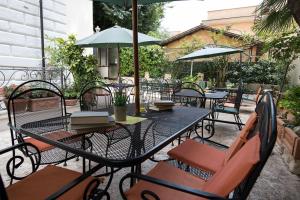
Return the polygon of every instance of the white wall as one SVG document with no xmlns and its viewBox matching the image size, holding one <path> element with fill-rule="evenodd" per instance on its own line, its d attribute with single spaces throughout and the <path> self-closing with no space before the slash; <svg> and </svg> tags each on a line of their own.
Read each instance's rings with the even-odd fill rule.
<svg viewBox="0 0 300 200">
<path fill-rule="evenodd" d="M 299 58 L 295 60 L 293 64 L 295 65 L 295 69 L 293 69 L 293 70 L 289 72 L 290 82 L 289 80 L 290 84 L 295 85 L 300 85 L 300 58 Z"/>
<path fill-rule="evenodd" d="M 0 0 L 0 66 L 5 66 L 36 67 L 41 65 L 41 46 L 40 33 L 39 0 Z M 43 0 L 44 4 L 44 24 L 45 34 L 51 37 L 65 36 L 66 26 L 65 5 L 64 0 Z"/>
<path fill-rule="evenodd" d="M 41 54 L 40 25 L 39 0 L 0 0 L 0 66 L 36 67 L 41 66 Z M 93 19 L 92 0 L 43 0 L 44 24 L 45 35 L 52 37 L 64 37 L 68 34 L 73 33 L 79 38 L 87 36 L 93 33 Z"/>
</svg>

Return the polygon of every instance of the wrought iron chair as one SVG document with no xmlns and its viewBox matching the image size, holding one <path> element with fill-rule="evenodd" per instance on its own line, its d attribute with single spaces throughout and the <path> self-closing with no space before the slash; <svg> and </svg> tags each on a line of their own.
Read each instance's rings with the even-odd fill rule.
<svg viewBox="0 0 300 200">
<path fill-rule="evenodd" d="M 223 166 L 223 164 L 229 161 L 232 157 L 246 142 L 249 138 L 253 136 L 253 131 L 257 130 L 260 125 L 259 120 L 262 113 L 252 112 L 245 125 L 239 134 L 229 148 L 221 144 L 217 143 L 213 143 L 207 139 L 208 144 L 201 143 L 194 140 L 188 140 L 179 145 L 168 152 L 169 156 L 177 160 L 200 170 L 204 170 L 205 172 L 214 173 Z M 214 144 L 218 147 L 223 147 L 227 150 L 223 150 L 215 147 L 211 144 Z M 201 152 L 201 156 L 195 155 L 196 152 Z M 257 112 L 261 112 L 259 109 Z"/>
<path fill-rule="evenodd" d="M 64 96 L 57 86 L 49 82 L 40 80 L 31 80 L 20 85 L 13 91 L 9 98 L 7 107 L 8 111 L 9 126 L 10 128 L 12 145 L 27 142 L 37 146 L 41 153 L 41 164 L 58 164 L 74 157 L 74 155 L 65 151 L 42 142 L 30 137 L 28 137 L 21 132 L 21 128 L 24 124 L 37 121 L 54 118 L 62 118 L 69 115 L 66 110 L 65 101 Z M 48 137 L 58 140 L 71 136 L 71 134 L 63 123 L 60 125 L 54 125 L 42 131 L 49 132 Z M 78 148 L 81 148 L 81 143 L 78 139 Z"/>
<path fill-rule="evenodd" d="M 237 93 L 234 104 L 233 106 L 227 105 L 222 101 L 215 102 L 212 108 L 212 112 L 214 116 L 213 122 L 217 122 L 235 124 L 238 126 L 239 130 L 243 129 L 242 128 L 242 125 L 244 125 L 241 120 L 239 115 L 240 107 L 242 99 L 243 93 L 242 88 L 243 87 L 239 86 L 237 92 Z M 235 120 L 235 122 L 230 121 L 218 120 L 218 114 L 221 113 L 231 114 L 234 116 Z"/>
<path fill-rule="evenodd" d="M 157 165 L 146 175 L 142 175 L 134 173 L 130 173 L 126 175 L 121 179 L 119 187 L 123 199 L 137 199 L 141 198 L 146 199 L 195 199 L 198 197 L 209 199 L 246 199 L 260 174 L 271 153 L 276 141 L 277 136 L 276 119 L 276 110 L 271 93 L 265 93 L 260 100 L 256 109 L 256 113 L 262 113 L 258 117 L 258 125 L 254 135 L 249 135 L 250 139 L 233 155 L 228 162 L 223 166 L 212 176 L 208 180 L 204 180 L 193 175 L 185 171 L 179 169 L 164 162 L 161 162 Z M 124 181 L 129 178 L 134 178 L 140 181 L 127 191 L 124 193 L 123 185 Z M 229 198 L 229 194 L 233 191 L 232 198 Z"/>
<path fill-rule="evenodd" d="M 204 108 L 206 103 L 206 101 L 204 91 L 198 84 L 191 82 L 184 82 L 180 84 L 174 89 L 172 96 L 174 101 L 181 104 L 182 105 L 198 107 L 200 107 Z"/>
<path fill-rule="evenodd" d="M 79 98 L 81 111 L 97 111 L 111 108 L 112 106 L 113 97 L 111 91 L 103 82 L 99 81 L 93 81 L 95 82 L 90 82 L 85 85 L 81 90 Z"/>
<path fill-rule="evenodd" d="M 205 108 L 206 100 L 204 92 L 202 88 L 198 85 L 192 82 L 184 82 L 180 84 L 174 89 L 172 96 L 173 101 L 180 104 L 184 106 L 190 106 L 194 107 Z M 191 130 L 187 133 L 187 137 L 185 138 L 190 138 L 191 135 L 193 131 L 198 135 L 198 128 L 201 128 L 202 135 L 203 137 L 203 131 L 204 125 L 203 120 L 198 124 Z M 179 141 L 180 143 L 180 139 L 179 137 Z"/>
<path fill-rule="evenodd" d="M 18 154 L 9 159 L 7 163 L 7 175 L 18 182 L 10 185 L 5 188 L 1 176 L 0 179 L 0 200 L 17 199 L 21 199 L 25 200 L 38 199 L 92 199 L 96 196 L 101 197 L 110 195 L 106 191 L 98 188 L 100 184 L 100 180 L 92 177 L 91 175 L 101 167 L 100 165 L 96 167 L 84 174 L 60 167 L 52 165 L 49 165 L 42 169 L 38 170 L 41 159 L 41 155 L 38 148 L 30 143 L 19 143 L 19 144 L 0 150 L 0 156 L 11 151 L 21 150 L 22 154 Z M 31 165 L 31 171 L 23 170 L 28 168 L 28 164 Z M 16 175 L 15 170 L 19 170 L 18 176 Z"/>
<path fill-rule="evenodd" d="M 113 98 L 111 91 L 103 82 L 95 81 L 96 82 L 91 82 L 84 86 L 81 91 L 79 97 L 80 103 L 80 107 L 81 111 L 106 111 L 111 112 L 112 108 Z M 106 137 L 107 141 L 106 157 L 109 152 L 110 146 L 115 144 L 125 138 L 129 137 L 132 134 L 126 128 L 121 125 L 117 125 L 113 127 L 104 128 L 100 130 L 102 132 L 96 131 L 92 132 L 88 137 L 94 142 L 99 143 L 97 142 L 101 141 L 96 138 L 101 138 L 103 139 L 102 135 Z M 92 146 L 93 150 L 98 147 L 93 147 Z"/>
</svg>

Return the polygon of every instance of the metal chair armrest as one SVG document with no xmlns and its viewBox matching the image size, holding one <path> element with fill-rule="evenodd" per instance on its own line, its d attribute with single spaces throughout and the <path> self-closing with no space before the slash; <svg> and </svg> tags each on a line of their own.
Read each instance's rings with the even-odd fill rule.
<svg viewBox="0 0 300 200">
<path fill-rule="evenodd" d="M 28 158 L 29 158 L 30 161 L 32 166 L 32 170 L 31 173 L 35 172 L 38 168 L 40 164 L 41 159 L 41 155 L 39 150 L 37 147 L 30 143 L 21 143 L 14 145 L 4 149 L 0 150 L 0 155 L 13 151 L 13 157 L 8 160 L 6 166 L 6 170 L 9 177 L 11 177 L 11 180 L 15 179 L 16 180 L 20 180 L 28 176 L 29 174 L 22 177 L 19 177 L 15 175 L 14 171 L 21 166 L 24 162 L 25 161 L 24 156 Z M 21 155 L 16 155 L 15 152 L 16 148 L 23 152 L 23 156 Z M 32 151 L 33 148 L 35 152 Z M 11 166 L 9 165 L 14 164 Z"/>
<path fill-rule="evenodd" d="M 0 155 L 1 155 L 10 151 L 21 148 L 21 147 L 30 146 L 36 149 L 38 153 L 40 151 L 33 145 L 29 143 L 20 143 L 15 145 L 14 145 L 1 150 L 0 151 Z"/>
<path fill-rule="evenodd" d="M 119 186 L 120 192 L 122 196 L 123 199 L 126 199 L 126 197 L 123 190 L 123 182 L 128 178 L 133 178 L 138 179 L 155 184 L 172 189 L 183 192 L 193 195 L 206 198 L 208 199 L 219 200 L 225 200 L 226 198 L 221 197 L 217 195 L 207 192 L 199 190 L 189 187 L 182 185 L 177 184 L 164 180 L 144 175 L 139 175 L 134 173 L 130 173 L 126 175 L 120 180 Z M 159 198 L 153 191 L 144 190 L 141 195 L 147 194 L 150 195 L 156 199 L 160 199 Z M 146 199 L 145 197 L 142 198 Z"/>
</svg>

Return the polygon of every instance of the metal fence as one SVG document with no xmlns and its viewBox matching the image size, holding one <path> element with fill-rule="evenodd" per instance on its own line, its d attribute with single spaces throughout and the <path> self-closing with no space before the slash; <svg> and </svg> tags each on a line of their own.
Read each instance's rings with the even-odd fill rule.
<svg viewBox="0 0 300 200">
<path fill-rule="evenodd" d="M 13 84 L 18 85 L 24 82 L 31 80 L 45 80 L 55 84 L 56 85 L 60 88 L 64 88 L 73 81 L 73 79 L 71 73 L 67 70 L 66 70 L 59 68 L 47 68 L 44 70 L 40 67 L 16 67 L 0 66 L 0 88 L 2 88 L 6 86 L 9 86 Z M 0 100 L 0 110 L 4 110 L 6 109 L 4 105 L 3 106 L 3 101 L 4 97 L 3 96 Z M 4 95 L 2 89 L 2 96 Z"/>
</svg>

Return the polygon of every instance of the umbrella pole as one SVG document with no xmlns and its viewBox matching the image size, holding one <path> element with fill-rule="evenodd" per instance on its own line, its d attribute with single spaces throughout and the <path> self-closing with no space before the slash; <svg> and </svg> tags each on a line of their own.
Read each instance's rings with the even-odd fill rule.
<svg viewBox="0 0 300 200">
<path fill-rule="evenodd" d="M 117 62 L 118 72 L 118 78 L 119 82 L 121 82 L 120 67 L 120 48 L 118 43 L 117 50 L 117 54 L 118 58 Z"/>
<path fill-rule="evenodd" d="M 191 66 L 190 75 L 192 78 L 193 74 L 193 61 L 191 61 Z"/>
<path fill-rule="evenodd" d="M 139 72 L 138 53 L 138 43 L 137 24 L 137 0 L 132 0 L 132 22 L 133 40 L 134 59 L 134 76 L 135 94 L 135 114 L 138 115 L 140 114 L 140 100 L 139 81 Z"/>
</svg>

